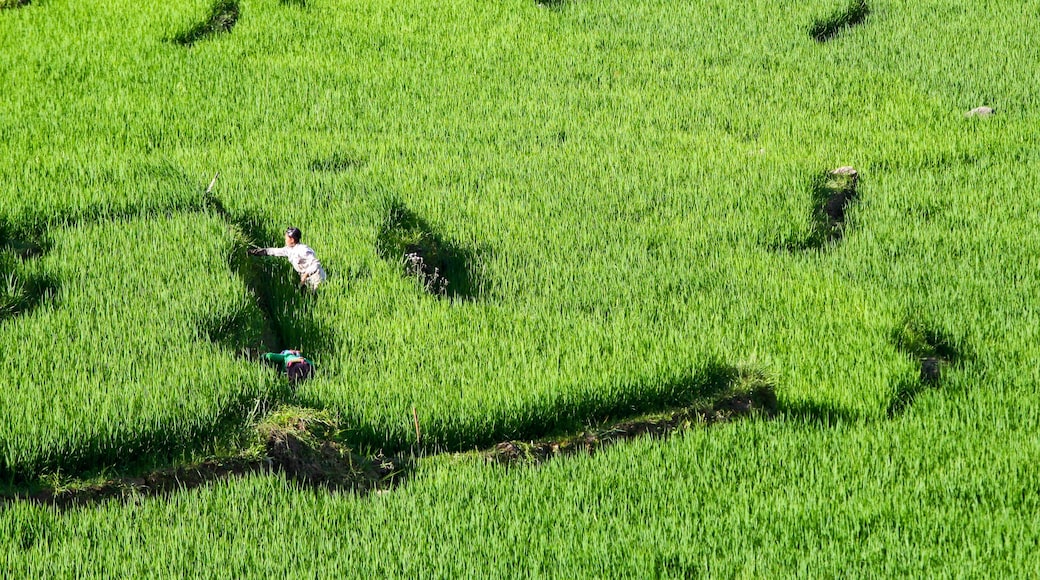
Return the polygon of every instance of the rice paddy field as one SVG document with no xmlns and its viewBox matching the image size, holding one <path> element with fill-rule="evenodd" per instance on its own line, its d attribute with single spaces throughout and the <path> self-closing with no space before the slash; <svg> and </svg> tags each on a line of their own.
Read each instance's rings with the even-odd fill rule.
<svg viewBox="0 0 1040 580">
<path fill-rule="evenodd" d="M 993 1 L 447 0 L 194 0 L 147 4 L 118 0 L 0 0 L 0 536 L 0 569 L 9 577 L 331 576 L 494 577 L 1032 576 L 1040 572 L 1040 331 L 1040 96 L 1040 4 Z M 289 408 L 335 418 L 337 443 L 389 473 L 374 488 L 303 485 L 286 470 L 248 470 L 154 495 L 133 493 L 70 505 L 38 500 L 155 472 L 240 457 L 271 461 L 241 438 L 273 410 Z M 600 426 L 719 399 L 749 377 L 776 396 L 769 409 L 722 421 L 693 421 L 659 436 L 632 437 L 594 452 L 506 463 L 487 459 L 495 444 L 564 438 Z M 300 295 L 286 261 L 246 256 L 247 247 L 279 246 L 286 226 L 298 226 L 330 276 L 316 295 Z M 300 347 L 318 369 L 314 379 L 291 386 L 256 355 Z"/>
</svg>

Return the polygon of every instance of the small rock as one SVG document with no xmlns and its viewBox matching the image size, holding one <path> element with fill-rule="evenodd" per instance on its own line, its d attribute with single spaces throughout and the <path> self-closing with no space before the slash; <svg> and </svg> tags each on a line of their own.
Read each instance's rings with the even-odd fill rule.
<svg viewBox="0 0 1040 580">
<path fill-rule="evenodd" d="M 971 110 L 966 113 L 966 116 L 971 117 L 986 117 L 992 115 L 995 111 L 990 107 L 985 106 L 981 106 Z"/>
<path fill-rule="evenodd" d="M 835 169 L 830 172 L 832 175 L 841 176 L 845 176 L 854 177 L 858 175 L 857 170 L 851 166 L 843 166 Z"/>
</svg>

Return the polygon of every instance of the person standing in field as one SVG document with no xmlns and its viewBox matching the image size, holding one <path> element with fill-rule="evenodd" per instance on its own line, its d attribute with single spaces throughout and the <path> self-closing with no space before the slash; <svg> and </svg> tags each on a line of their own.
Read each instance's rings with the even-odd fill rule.
<svg viewBox="0 0 1040 580">
<path fill-rule="evenodd" d="M 299 350 L 284 350 L 279 353 L 265 353 L 263 356 L 265 360 L 281 365 L 288 378 L 290 383 L 295 383 L 313 376 L 313 363 L 309 360 L 303 357 Z"/>
<path fill-rule="evenodd" d="M 312 248 L 301 243 L 302 233 L 298 228 L 290 227 L 285 231 L 285 246 L 281 248 L 254 248 L 249 250 L 249 255 L 260 256 L 269 256 L 284 257 L 288 259 L 295 270 L 300 276 L 300 283 L 301 289 L 317 290 L 318 286 L 326 280 L 326 274 Z"/>
</svg>

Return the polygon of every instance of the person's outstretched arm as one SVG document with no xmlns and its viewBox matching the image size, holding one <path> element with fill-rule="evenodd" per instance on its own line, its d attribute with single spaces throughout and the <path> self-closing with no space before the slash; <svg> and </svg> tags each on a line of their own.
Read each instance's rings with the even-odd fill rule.
<svg viewBox="0 0 1040 580">
<path fill-rule="evenodd" d="M 264 248 L 265 255 L 269 256 L 282 257 L 289 258 L 290 247 L 282 247 L 280 248 Z"/>
</svg>

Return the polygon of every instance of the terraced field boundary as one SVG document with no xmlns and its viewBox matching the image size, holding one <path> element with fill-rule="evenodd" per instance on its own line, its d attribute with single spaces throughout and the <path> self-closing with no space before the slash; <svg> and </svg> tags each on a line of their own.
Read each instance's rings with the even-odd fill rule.
<svg viewBox="0 0 1040 580">
<path fill-rule="evenodd" d="M 674 381 L 665 390 L 674 394 L 649 393 L 621 401 L 585 401 L 542 411 L 556 417 L 555 428 L 537 419 L 478 436 L 468 444 L 427 448 L 382 439 L 363 424 L 338 433 L 332 444 L 339 459 L 348 458 L 351 465 L 384 465 L 384 451 L 396 457 L 463 452 L 474 447 L 493 447 L 490 456 L 501 462 L 538 461 L 579 451 L 591 453 L 606 444 L 637 434 L 668 434 L 680 424 L 713 423 L 745 414 L 742 410 L 719 416 L 719 402 L 732 397 L 736 385 L 749 385 L 755 403 L 746 406 L 770 417 L 778 411 L 771 384 L 765 397 L 763 379 L 736 367 L 710 364 L 695 375 Z M 188 207 L 116 214 L 86 211 L 76 218 L 52 219 L 65 226 L 112 220 L 127 216 L 140 218 L 171 213 L 213 212 L 221 217 L 231 231 L 236 242 L 227 262 L 255 297 L 265 319 L 265 329 L 261 344 L 245 344 L 235 333 L 235 318 L 209 321 L 201 331 L 212 341 L 256 361 L 261 350 L 278 350 L 288 344 L 288 333 L 314 338 L 317 345 L 332 345 L 304 312 L 295 312 L 281 321 L 273 306 L 298 291 L 287 276 L 273 270 L 274 264 L 249 259 L 246 248 L 271 235 L 258 218 L 233 215 L 213 192 L 216 176 L 204 194 Z M 900 415 L 925 389 L 938 387 L 940 370 L 964 359 L 943 334 L 909 324 L 905 330 L 893 334 L 896 346 L 921 363 L 920 378 L 901 383 L 887 409 L 890 417 Z M 200 482 L 262 470 L 279 469 L 297 479 L 293 455 L 275 462 L 278 447 L 268 447 L 261 453 L 220 457 L 189 467 L 169 467 L 144 477 L 149 489 L 170 490 L 168 480 Z M 829 244 L 841 235 L 845 209 L 856 196 L 857 173 L 852 168 L 841 168 L 821 175 L 815 189 L 817 226 L 808 245 Z M 389 259 L 412 245 L 432 248 L 433 256 L 460 254 L 420 218 L 403 206 L 392 204 L 377 251 Z M 4 246 L 22 259 L 34 259 L 50 249 L 47 225 L 35 222 L 27 227 L 4 226 Z M 309 468 L 310 476 L 300 476 L 304 482 L 321 481 L 355 489 L 375 489 L 372 473 L 383 473 L 376 468 L 336 476 L 335 460 L 329 466 Z M 780 415 L 825 425 L 863 420 L 840 409 L 798 404 L 780 409 Z M 250 422 L 242 410 L 253 403 L 247 401 L 217 419 L 212 435 L 220 438 Z M 575 435 L 580 424 L 602 423 L 612 416 L 630 418 L 605 431 Z M 282 389 L 272 401 L 255 402 L 267 406 L 291 405 L 295 398 L 290 389 Z M 60 466 L 67 473 L 84 475 L 97 457 Z M 134 487 L 138 477 L 104 485 L 114 488 Z M 714 399 L 710 406 L 692 406 L 695 399 Z M 357 454 L 348 449 L 380 449 L 378 453 Z M 643 413 L 659 414 L 649 421 L 635 419 Z M 554 432 L 568 434 L 559 439 L 544 439 Z M 299 436 L 284 438 L 291 447 Z M 130 465 L 123 467 L 128 473 L 141 468 Z M 501 441 L 511 432 L 520 436 Z"/>
<path fill-rule="evenodd" d="M 165 497 L 219 481 L 254 474 L 282 474 L 297 486 L 335 492 L 348 491 L 361 494 L 388 491 L 406 482 L 417 460 L 431 455 L 407 455 L 361 454 L 350 449 L 346 430 L 340 419 L 330 412 L 284 405 L 274 410 L 242 434 L 244 449 L 238 454 L 211 458 L 193 465 L 177 466 L 107 478 L 57 480 L 53 477 L 38 480 L 23 489 L 7 492 L 2 502 L 24 501 L 53 506 L 61 510 L 89 507 L 110 500 L 133 502 L 152 497 Z M 605 422 L 580 432 L 545 439 L 504 441 L 488 449 L 470 452 L 490 463 L 509 466 L 534 465 L 555 458 L 594 453 L 610 445 L 639 437 L 666 437 L 678 432 L 749 418 L 770 419 L 776 415 L 777 406 L 774 388 L 760 377 L 744 377 L 744 382 L 726 393 L 692 405 L 652 414 L 635 415 L 619 421 Z"/>
<path fill-rule="evenodd" d="M 350 427 L 332 411 L 305 408 L 278 401 L 258 401 L 251 418 L 262 408 L 274 408 L 261 419 L 227 420 L 226 445 L 240 449 L 237 453 L 215 456 L 191 465 L 173 465 L 154 470 L 128 469 L 118 476 L 70 477 L 47 476 L 9 489 L 0 495 L 0 502 L 29 502 L 53 506 L 61 510 L 84 508 L 107 501 L 136 502 L 146 498 L 169 496 L 220 481 L 255 474 L 281 474 L 300 488 L 363 494 L 388 492 L 407 481 L 418 460 L 444 454 L 480 457 L 489 464 L 511 467 L 531 466 L 579 455 L 591 455 L 615 444 L 642 437 L 662 439 L 687 430 L 710 427 L 738 420 L 771 420 L 776 418 L 829 429 L 843 423 L 862 423 L 870 420 L 830 406 L 804 403 L 778 404 L 774 385 L 761 373 L 747 369 L 738 371 L 723 388 L 689 404 L 646 413 L 634 412 L 615 420 L 602 416 L 584 429 L 502 441 L 481 450 L 428 450 L 420 448 L 392 455 L 357 444 Z M 889 404 L 889 419 L 897 419 L 924 389 L 940 387 L 941 369 L 959 364 L 968 356 L 940 332 L 910 323 L 892 333 L 899 349 L 920 362 L 920 377 L 902 383 Z M 286 391 L 280 399 L 291 400 L 292 394 Z"/>
</svg>

